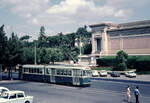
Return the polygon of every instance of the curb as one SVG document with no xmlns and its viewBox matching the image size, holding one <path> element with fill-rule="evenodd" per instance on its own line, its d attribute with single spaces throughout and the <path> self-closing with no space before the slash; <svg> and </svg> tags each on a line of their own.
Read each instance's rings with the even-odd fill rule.
<svg viewBox="0 0 150 103">
<path fill-rule="evenodd" d="M 114 78 L 116 79 L 110 78 L 90 78 L 93 80 L 102 80 L 109 81 L 122 82 L 126 82 L 133 83 L 146 84 L 150 84 L 150 81 L 146 81 L 136 80 L 130 80 L 118 79 Z"/>
</svg>

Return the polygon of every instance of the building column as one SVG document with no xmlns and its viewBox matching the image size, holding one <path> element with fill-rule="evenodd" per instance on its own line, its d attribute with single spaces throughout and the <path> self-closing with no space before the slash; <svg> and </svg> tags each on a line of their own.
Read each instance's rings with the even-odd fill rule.
<svg viewBox="0 0 150 103">
<path fill-rule="evenodd" d="M 94 54 L 96 50 L 95 45 L 96 45 L 95 41 L 96 43 L 95 39 L 95 36 L 94 35 L 96 34 L 92 33 L 92 54 Z"/>
<path fill-rule="evenodd" d="M 104 28 L 104 31 L 102 33 L 102 54 L 108 55 L 108 39 L 107 32 L 107 28 Z"/>
</svg>

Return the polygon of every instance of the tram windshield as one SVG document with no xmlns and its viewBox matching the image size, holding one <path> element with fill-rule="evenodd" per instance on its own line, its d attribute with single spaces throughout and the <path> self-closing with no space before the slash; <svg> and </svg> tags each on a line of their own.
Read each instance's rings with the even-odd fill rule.
<svg viewBox="0 0 150 103">
<path fill-rule="evenodd" d="M 91 72 L 88 70 L 84 70 L 83 72 L 83 76 L 91 76 Z"/>
</svg>

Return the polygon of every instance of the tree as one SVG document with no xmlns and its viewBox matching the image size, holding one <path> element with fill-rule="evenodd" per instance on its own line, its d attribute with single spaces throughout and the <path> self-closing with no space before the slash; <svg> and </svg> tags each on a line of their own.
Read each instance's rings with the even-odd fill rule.
<svg viewBox="0 0 150 103">
<path fill-rule="evenodd" d="M 83 54 L 91 54 L 92 50 L 92 44 L 91 43 L 88 43 L 84 44 L 82 48 Z"/>
<path fill-rule="evenodd" d="M 12 33 L 10 38 L 9 39 L 8 44 L 8 48 L 9 54 L 7 58 L 8 58 L 8 62 L 7 62 L 10 67 L 17 66 L 16 65 L 21 63 L 21 57 L 23 53 L 22 51 L 22 47 L 21 43 L 18 38 L 17 35 L 16 35 L 13 33 Z M 10 68 L 9 69 L 9 79 L 10 77 Z"/>
<path fill-rule="evenodd" d="M 40 63 L 43 64 L 49 64 L 50 60 L 50 57 L 47 50 L 44 48 L 40 51 Z"/>
<path fill-rule="evenodd" d="M 30 36 L 26 35 L 22 37 L 19 39 L 23 41 L 26 40 L 28 41 L 30 38 Z"/>
<path fill-rule="evenodd" d="M 30 36 L 26 35 L 24 36 L 23 36 L 19 39 L 21 42 L 24 48 L 25 47 L 30 47 L 32 44 L 32 42 L 29 42 Z"/>
<path fill-rule="evenodd" d="M 62 61 L 63 57 L 63 54 L 62 54 L 60 49 L 56 48 L 52 48 L 52 50 L 50 47 L 48 50 L 47 48 L 48 55 L 50 59 L 50 61 L 53 65 L 55 61 L 56 62 Z"/>
<path fill-rule="evenodd" d="M 81 38 L 86 37 L 87 31 L 85 27 L 80 27 L 79 29 L 78 27 L 76 34 L 78 42 L 79 43 L 80 39 L 83 39 Z M 78 45 L 79 45 L 80 44 L 78 44 Z"/>
<path fill-rule="evenodd" d="M 41 40 L 45 39 L 45 30 L 44 26 L 41 26 L 39 36 L 39 40 Z"/>
<path fill-rule="evenodd" d="M 0 60 L 0 64 L 2 64 L 6 65 L 7 61 L 7 56 L 6 56 L 8 51 L 7 50 L 7 37 L 4 35 L 6 35 L 4 31 L 4 26 L 3 24 L 0 28 L 0 57 L 1 55 Z"/>
<path fill-rule="evenodd" d="M 116 63 L 117 61 L 116 68 L 114 69 L 118 70 L 122 70 L 120 71 L 127 69 L 127 64 L 126 64 L 128 56 L 129 55 L 122 50 L 118 52 L 116 58 Z"/>
<path fill-rule="evenodd" d="M 23 50 L 23 55 L 21 57 L 23 58 L 21 59 L 23 64 L 34 64 L 34 51 L 33 47 L 26 47 L 28 48 L 24 47 Z"/>
</svg>

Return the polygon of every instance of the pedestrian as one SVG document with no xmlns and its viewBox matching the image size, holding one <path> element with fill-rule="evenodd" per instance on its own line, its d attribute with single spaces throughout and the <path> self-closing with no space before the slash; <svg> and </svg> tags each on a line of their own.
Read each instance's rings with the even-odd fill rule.
<svg viewBox="0 0 150 103">
<path fill-rule="evenodd" d="M 139 103 L 139 95 L 140 97 L 139 87 L 137 85 L 134 91 L 135 96 L 136 100 L 136 103 Z"/>
<path fill-rule="evenodd" d="M 127 95 L 127 99 L 128 103 L 130 103 L 131 95 L 130 86 L 128 85 L 126 93 Z"/>
</svg>

